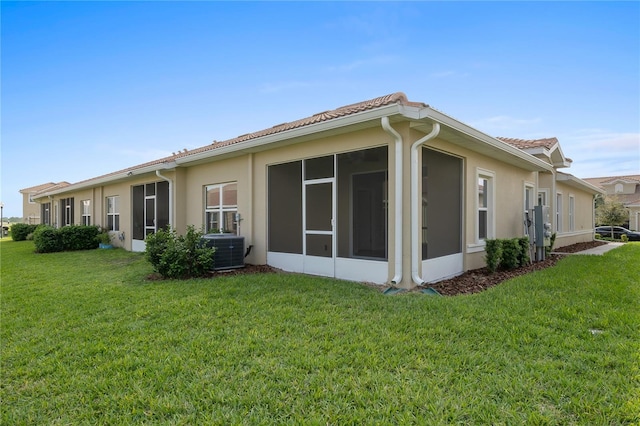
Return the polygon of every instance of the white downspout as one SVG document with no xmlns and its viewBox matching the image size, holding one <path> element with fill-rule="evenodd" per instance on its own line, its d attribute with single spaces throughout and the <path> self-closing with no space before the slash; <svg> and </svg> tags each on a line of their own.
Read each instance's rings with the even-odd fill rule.
<svg viewBox="0 0 640 426">
<path fill-rule="evenodd" d="M 402 250 L 403 240 L 403 232 L 402 228 L 403 210 L 402 196 L 403 188 L 403 155 L 402 151 L 403 143 L 402 136 L 394 129 L 389 125 L 389 118 L 386 116 L 381 118 L 381 124 L 384 130 L 395 138 L 395 199 L 394 203 L 395 213 L 394 234 L 395 232 L 394 253 L 395 262 L 394 269 L 394 276 L 391 281 L 392 284 L 397 284 L 401 282 L 403 277 L 402 270 L 402 261 L 403 254 Z"/>
<path fill-rule="evenodd" d="M 169 186 L 168 203 L 169 201 L 169 224 L 172 229 L 176 228 L 175 227 L 173 220 L 173 212 L 174 208 L 173 197 L 173 180 L 170 179 L 164 176 L 160 173 L 160 170 L 156 170 L 156 175 L 160 178 L 168 182 Z"/>
<path fill-rule="evenodd" d="M 420 215 L 420 205 L 419 200 L 421 200 L 418 183 L 420 178 L 419 160 L 418 153 L 418 148 L 431 139 L 435 138 L 439 134 L 440 128 L 440 123 L 434 123 L 430 133 L 413 143 L 411 147 L 411 238 L 411 267 L 412 279 L 416 285 L 420 285 L 424 284 L 419 272 L 419 267 L 421 259 L 419 255 L 420 251 L 421 235 L 419 223 Z"/>
</svg>

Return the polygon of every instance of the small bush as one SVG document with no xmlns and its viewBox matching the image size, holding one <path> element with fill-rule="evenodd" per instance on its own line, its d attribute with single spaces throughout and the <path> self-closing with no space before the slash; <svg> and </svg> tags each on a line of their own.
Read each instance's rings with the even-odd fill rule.
<svg viewBox="0 0 640 426">
<path fill-rule="evenodd" d="M 519 266 L 524 266 L 529 264 L 531 260 L 530 257 L 530 249 L 529 238 L 527 236 L 518 239 L 519 248 L 519 252 L 518 259 Z"/>
<path fill-rule="evenodd" d="M 99 233 L 99 228 L 95 226 L 83 226 L 75 225 L 73 226 L 66 226 L 58 230 L 62 240 L 63 250 L 67 251 L 84 250 L 95 249 L 99 246 L 96 237 Z"/>
<path fill-rule="evenodd" d="M 63 244 L 60 232 L 56 229 L 50 226 L 39 226 L 34 233 L 34 239 L 35 251 L 38 253 L 47 253 L 63 251 Z"/>
<path fill-rule="evenodd" d="M 628 236 L 626 234 L 622 234 L 621 237 L 621 241 L 624 242 L 628 242 L 629 240 Z"/>
<path fill-rule="evenodd" d="M 551 255 L 550 254 L 553 250 L 557 234 L 555 232 L 551 234 L 550 241 L 550 246 L 545 246 L 545 255 L 547 256 Z"/>
<path fill-rule="evenodd" d="M 599 233 L 595 233 L 595 238 L 596 240 L 600 240 L 603 239 L 601 235 Z"/>
<path fill-rule="evenodd" d="M 201 242 L 203 231 L 196 231 L 193 226 L 188 226 L 186 235 L 178 235 L 174 230 L 168 229 L 159 231 L 146 237 L 146 247 L 145 254 L 147 259 L 156 271 L 165 278 L 176 279 L 182 279 L 203 276 L 213 267 L 215 248 L 203 246 Z"/>
<path fill-rule="evenodd" d="M 486 253 L 485 260 L 488 268 L 491 273 L 496 272 L 499 266 L 502 256 L 502 240 L 495 239 L 485 240 L 485 249 Z"/>
<path fill-rule="evenodd" d="M 16 223 L 11 226 L 11 236 L 14 241 L 22 241 L 27 240 L 29 234 L 33 234 L 38 226 L 38 225 L 27 224 L 21 223 Z"/>
<path fill-rule="evenodd" d="M 517 239 L 503 239 L 502 242 L 502 253 L 501 266 L 508 270 L 513 269 L 519 266 L 519 244 Z"/>
<path fill-rule="evenodd" d="M 513 269 L 518 267 L 527 265 L 530 261 L 529 248 L 529 240 L 527 236 L 522 238 L 504 239 L 491 239 L 485 241 L 485 249 L 486 253 L 485 258 L 488 270 L 493 273 L 500 269 Z"/>
</svg>

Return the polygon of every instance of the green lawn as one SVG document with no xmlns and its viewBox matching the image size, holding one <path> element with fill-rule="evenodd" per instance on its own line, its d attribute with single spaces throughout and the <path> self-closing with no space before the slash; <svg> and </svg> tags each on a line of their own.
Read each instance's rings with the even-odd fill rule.
<svg viewBox="0 0 640 426">
<path fill-rule="evenodd" d="M 602 256 L 570 256 L 550 269 L 510 281 L 480 294 L 447 298 L 414 293 L 390 296 L 360 284 L 289 274 L 271 274 L 184 281 L 145 281 L 151 269 L 141 255 L 115 249 L 34 255 L 32 243 L 1 241 L 1 425 L 66 424 L 466 424 L 639 424 L 640 415 L 640 243 L 629 243 Z"/>
</svg>

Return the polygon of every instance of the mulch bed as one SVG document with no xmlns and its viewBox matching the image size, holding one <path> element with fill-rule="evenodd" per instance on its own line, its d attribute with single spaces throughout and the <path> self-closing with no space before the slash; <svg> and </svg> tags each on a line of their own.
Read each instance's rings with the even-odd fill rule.
<svg viewBox="0 0 640 426">
<path fill-rule="evenodd" d="M 414 290 L 419 291 L 425 288 L 432 288 L 442 295 L 449 296 L 477 293 L 499 284 L 506 280 L 525 274 L 552 266 L 566 254 L 573 253 L 606 244 L 606 242 L 596 241 L 579 243 L 557 249 L 543 261 L 530 264 L 526 266 L 507 271 L 498 271 L 492 274 L 485 268 L 468 271 L 456 277 L 419 287 Z M 278 273 L 282 271 L 267 265 L 259 265 L 246 264 L 245 267 L 220 271 L 210 271 L 207 276 L 213 278 L 220 276 L 228 276 L 271 273 Z M 148 275 L 147 280 L 161 280 L 162 278 L 158 273 Z M 387 289 L 387 287 L 374 286 L 383 290 Z"/>
<path fill-rule="evenodd" d="M 505 271 L 497 271 L 494 273 L 490 273 L 487 268 L 482 268 L 468 271 L 456 277 L 438 282 L 425 285 L 425 288 L 432 288 L 442 295 L 451 296 L 476 293 L 480 292 L 497 285 L 509 279 L 535 271 L 544 269 L 555 265 L 564 255 L 578 252 L 602 245 L 607 243 L 598 241 L 579 243 L 557 249 L 554 253 L 546 257 L 544 261 L 534 262 L 529 265 L 511 270 Z"/>
</svg>

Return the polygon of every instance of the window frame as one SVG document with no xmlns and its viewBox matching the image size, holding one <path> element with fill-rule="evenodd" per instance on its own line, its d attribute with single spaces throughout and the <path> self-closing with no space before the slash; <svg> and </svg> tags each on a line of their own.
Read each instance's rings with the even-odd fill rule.
<svg viewBox="0 0 640 426">
<path fill-rule="evenodd" d="M 556 222 L 555 226 L 556 228 L 556 232 L 559 233 L 563 232 L 563 192 L 556 192 L 555 209 L 555 216 Z"/>
<path fill-rule="evenodd" d="M 203 188 L 203 195 L 204 213 L 203 217 L 205 233 L 217 233 L 221 230 L 232 233 L 237 235 L 238 231 L 238 222 L 236 216 L 238 212 L 238 203 L 237 196 L 238 186 L 237 181 L 230 181 L 228 182 L 205 185 Z M 235 204 L 224 204 L 225 198 L 225 187 L 235 186 Z M 218 189 L 218 206 L 208 206 L 208 192 L 215 189 Z M 217 214 L 217 228 L 211 227 L 210 215 Z M 230 227 L 227 222 L 231 221 Z"/>
<path fill-rule="evenodd" d="M 105 228 L 109 231 L 119 231 L 119 214 L 120 216 L 119 207 L 119 196 L 115 195 L 113 196 L 108 196 L 105 198 L 106 224 Z M 112 206 L 114 211 L 110 211 Z M 111 222 L 109 221 L 111 217 Z"/>
<path fill-rule="evenodd" d="M 60 212 L 60 217 L 61 221 L 60 226 L 62 227 L 66 226 L 70 226 L 74 224 L 74 197 L 67 197 L 69 198 L 64 198 L 60 200 L 59 204 Z"/>
<path fill-rule="evenodd" d="M 495 238 L 496 233 L 495 220 L 495 182 L 496 173 L 492 171 L 479 168 L 477 168 L 474 181 L 476 187 L 475 206 L 475 237 L 477 244 L 484 244 L 486 240 Z M 486 185 L 483 194 L 484 206 L 480 206 L 480 194 L 479 185 L 481 180 L 486 181 Z M 481 226 L 481 212 L 486 212 L 485 219 L 485 230 L 483 237 L 480 232 Z"/>
<path fill-rule="evenodd" d="M 568 208 L 569 222 L 569 231 L 571 232 L 575 231 L 575 195 L 570 193 L 569 196 L 569 204 Z"/>
<path fill-rule="evenodd" d="M 82 205 L 81 224 L 85 226 L 90 226 L 91 224 L 91 201 L 92 200 L 88 199 L 87 200 L 83 200 L 81 201 Z"/>
</svg>

